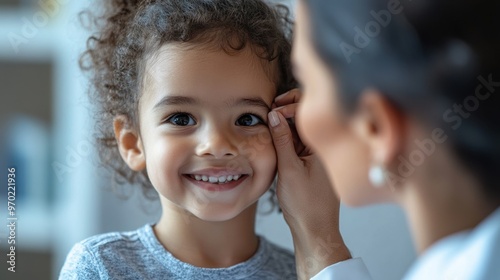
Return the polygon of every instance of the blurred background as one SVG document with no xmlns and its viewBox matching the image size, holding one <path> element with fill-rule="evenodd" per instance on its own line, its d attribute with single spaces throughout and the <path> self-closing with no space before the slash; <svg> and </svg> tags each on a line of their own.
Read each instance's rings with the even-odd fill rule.
<svg viewBox="0 0 500 280">
<path fill-rule="evenodd" d="M 57 279 L 59 271 L 69 250 L 74 243 L 92 235 L 112 231 L 133 230 L 146 223 L 155 222 L 159 216 L 159 203 L 143 198 L 138 188 L 131 186 L 117 193 L 110 176 L 99 167 L 95 150 L 92 144 L 92 128 L 91 108 L 86 98 L 87 81 L 78 68 L 78 56 L 83 51 L 88 33 L 82 27 L 77 13 L 94 4 L 91 1 L 47 0 L 0 0 L 0 195 L 0 279 Z M 415 257 L 403 212 L 394 206 L 383 205 L 356 209 L 341 207 L 341 229 L 354 256 L 362 256 L 375 280 L 399 280 Z M 16 168 L 16 273 L 8 272 L 8 251 L 7 170 L 10 166 Z M 291 235 L 281 215 L 274 213 L 258 215 L 257 232 L 279 245 L 293 250 Z M 261 212 L 265 212 L 269 206 L 264 198 L 260 205 Z M 280 1 L 293 9 L 293 0 Z"/>
</svg>

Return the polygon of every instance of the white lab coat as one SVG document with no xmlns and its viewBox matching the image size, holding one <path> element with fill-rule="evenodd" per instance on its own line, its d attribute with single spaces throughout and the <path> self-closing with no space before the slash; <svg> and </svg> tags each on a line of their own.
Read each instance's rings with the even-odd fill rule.
<svg viewBox="0 0 500 280">
<path fill-rule="evenodd" d="M 404 279 L 411 280 L 500 280 L 500 207 L 475 228 L 469 231 L 461 232 L 444 238 L 433 245 L 422 254 L 408 272 Z M 372 279 L 361 258 L 355 258 L 349 260 L 337 263 L 325 268 L 310 280 L 370 280 Z"/>
</svg>

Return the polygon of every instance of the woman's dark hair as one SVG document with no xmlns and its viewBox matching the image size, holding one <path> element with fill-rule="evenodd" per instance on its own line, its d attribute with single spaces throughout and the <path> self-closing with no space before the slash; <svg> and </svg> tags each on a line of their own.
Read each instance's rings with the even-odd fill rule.
<svg viewBox="0 0 500 280">
<path fill-rule="evenodd" d="M 125 182 L 142 185 L 145 196 L 151 197 L 153 188 L 145 172 L 138 173 L 129 169 L 120 157 L 113 130 L 113 119 L 119 115 L 126 116 L 132 125 L 137 127 L 138 106 L 141 90 L 142 75 L 145 61 L 163 45 L 172 42 L 187 42 L 197 46 L 222 49 L 229 54 L 233 54 L 249 46 L 256 55 L 277 67 L 273 79 L 276 85 L 276 96 L 296 86 L 291 71 L 290 63 L 292 23 L 288 16 L 290 11 L 283 5 L 270 6 L 261 0 L 112 0 L 106 2 L 104 14 L 98 15 L 85 12 L 97 28 L 97 33 L 88 39 L 86 52 L 82 56 L 80 62 L 81 68 L 90 71 L 92 86 L 89 99 L 97 106 L 97 137 L 100 157 L 104 166 L 111 168 L 119 184 Z"/>
<path fill-rule="evenodd" d="M 483 1 L 463 0 L 421 0 L 417 1 L 377 0 L 354 1 L 346 0 L 323 1 L 319 0 L 302 0 L 308 11 L 313 43 L 318 54 L 326 63 L 331 71 L 338 75 L 341 97 L 347 112 L 353 110 L 363 89 L 370 87 L 378 89 L 401 110 L 417 117 L 434 127 L 443 129 L 460 160 L 480 181 L 487 195 L 496 200 L 500 199 L 500 188 L 497 177 L 500 160 L 500 77 L 500 2 L 492 0 Z"/>
</svg>

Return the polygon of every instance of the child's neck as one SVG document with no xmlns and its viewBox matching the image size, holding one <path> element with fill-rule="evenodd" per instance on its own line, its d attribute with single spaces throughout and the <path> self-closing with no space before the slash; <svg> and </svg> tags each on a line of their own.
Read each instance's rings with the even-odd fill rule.
<svg viewBox="0 0 500 280">
<path fill-rule="evenodd" d="M 163 213 L 161 219 L 154 228 L 154 231 L 161 244 L 171 253 L 180 260 L 198 267 L 213 268 L 228 267 L 245 261 L 254 255 L 258 247 L 258 239 L 255 233 L 254 227 L 255 225 L 256 203 L 246 209 L 236 217 L 230 220 L 222 222 L 208 222 L 200 219 L 172 204 L 162 202 Z"/>
</svg>

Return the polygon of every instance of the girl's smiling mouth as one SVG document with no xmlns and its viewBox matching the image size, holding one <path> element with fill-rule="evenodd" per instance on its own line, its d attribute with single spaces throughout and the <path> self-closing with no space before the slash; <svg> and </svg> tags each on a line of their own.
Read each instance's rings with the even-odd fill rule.
<svg viewBox="0 0 500 280">
<path fill-rule="evenodd" d="M 225 191 L 230 190 L 236 187 L 242 183 L 248 176 L 248 174 L 244 174 L 219 172 L 197 172 L 194 174 L 183 174 L 183 176 L 189 180 L 192 184 L 205 190 L 212 191 Z M 215 175 L 212 173 L 218 173 L 224 175 Z"/>
<path fill-rule="evenodd" d="M 208 182 L 213 184 L 217 184 L 217 183 L 221 184 L 226 183 L 232 181 L 236 181 L 241 177 L 244 175 L 242 174 L 229 175 L 217 176 L 202 175 L 194 174 L 196 175 L 191 174 L 189 176 L 197 181 L 201 181 Z"/>
</svg>

